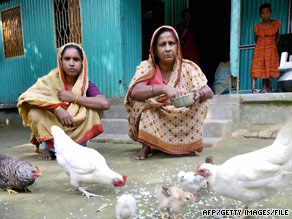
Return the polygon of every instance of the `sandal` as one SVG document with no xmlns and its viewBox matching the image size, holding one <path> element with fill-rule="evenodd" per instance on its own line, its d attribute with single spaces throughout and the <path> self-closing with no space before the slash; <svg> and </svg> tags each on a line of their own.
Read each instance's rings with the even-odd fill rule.
<svg viewBox="0 0 292 219">
<path fill-rule="evenodd" d="M 254 87 L 252 90 L 253 95 L 254 94 L 258 94 L 259 93 Z"/>
<path fill-rule="evenodd" d="M 267 93 L 266 89 L 261 89 L 259 93 Z"/>
</svg>

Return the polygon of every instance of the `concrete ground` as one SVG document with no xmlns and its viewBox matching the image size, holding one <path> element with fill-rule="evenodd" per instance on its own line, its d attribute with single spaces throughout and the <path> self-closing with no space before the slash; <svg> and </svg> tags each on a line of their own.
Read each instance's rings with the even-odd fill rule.
<svg viewBox="0 0 292 219">
<path fill-rule="evenodd" d="M 89 142 L 88 147 L 96 148 L 106 159 L 109 166 L 119 173 L 129 176 L 125 187 L 121 188 L 113 188 L 108 186 L 96 185 L 88 185 L 93 193 L 99 194 L 102 196 L 88 199 L 83 196 L 70 185 L 69 178 L 66 174 L 62 172 L 56 161 L 38 161 L 38 154 L 34 153 L 34 147 L 28 141 L 30 133 L 30 129 L 7 126 L 0 126 L 0 153 L 15 157 L 24 159 L 40 167 L 42 174 L 30 188 L 34 192 L 30 193 L 9 194 L 0 189 L 0 218 L 11 219 L 19 218 L 23 219 L 30 218 L 62 219 L 69 218 L 95 218 L 110 219 L 115 218 L 115 206 L 117 198 L 124 193 L 130 193 L 136 198 L 137 204 L 136 218 L 159 218 L 159 214 L 157 208 L 158 204 L 155 194 L 155 190 L 159 184 L 168 185 L 177 185 L 177 174 L 179 170 L 190 171 L 194 171 L 198 162 L 204 160 L 206 156 L 211 155 L 215 157 L 215 163 L 220 164 L 232 156 L 255 150 L 271 144 L 275 139 L 244 138 L 240 135 L 227 136 L 221 142 L 210 148 L 207 148 L 197 156 L 174 156 L 155 151 L 154 156 L 144 161 L 136 161 L 131 156 L 140 148 L 140 144 L 117 144 Z M 196 203 L 186 206 L 178 215 L 182 218 L 224 218 L 213 216 L 202 216 L 202 209 L 235 209 L 243 207 L 243 203 L 223 197 L 216 193 L 204 190 L 199 193 Z M 274 196 L 259 202 L 259 209 L 265 209 L 269 208 L 278 209 L 290 209 L 290 216 L 280 218 L 292 218 L 292 178 L 291 182 L 277 194 Z M 104 204 L 109 204 L 101 213 L 95 211 Z M 275 216 L 270 218 L 279 218 Z"/>
</svg>

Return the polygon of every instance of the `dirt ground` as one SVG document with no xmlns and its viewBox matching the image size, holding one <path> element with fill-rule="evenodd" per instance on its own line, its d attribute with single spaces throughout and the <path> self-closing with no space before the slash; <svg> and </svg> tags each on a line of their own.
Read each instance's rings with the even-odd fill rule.
<svg viewBox="0 0 292 219">
<path fill-rule="evenodd" d="M 155 193 L 156 188 L 160 185 L 177 185 L 177 174 L 179 170 L 190 171 L 194 171 L 198 162 L 204 160 L 206 156 L 212 155 L 215 159 L 215 163 L 220 164 L 232 156 L 255 150 L 271 144 L 275 139 L 245 138 L 241 136 L 234 137 L 228 136 L 219 143 L 211 148 L 207 148 L 197 156 L 178 156 L 168 155 L 154 150 L 154 156 L 144 161 L 137 161 L 132 158 L 132 154 L 140 148 L 140 144 L 107 144 L 103 143 L 89 142 L 88 146 L 96 149 L 105 157 L 110 167 L 114 170 L 129 177 L 125 187 L 121 188 L 114 188 L 109 186 L 95 185 L 88 185 L 92 192 L 102 196 L 88 199 L 83 196 L 70 185 L 69 178 L 61 169 L 58 165 L 56 161 L 38 161 L 38 154 L 34 153 L 34 147 L 28 141 L 31 130 L 23 128 L 2 126 L 0 129 L 0 153 L 11 156 L 24 159 L 40 167 L 42 174 L 30 188 L 34 192 L 30 193 L 9 194 L 5 191 L 0 189 L 0 218 L 11 219 L 19 218 L 23 219 L 30 218 L 56 219 L 75 218 L 95 218 L 110 219 L 115 218 L 115 207 L 117 198 L 125 193 L 133 195 L 137 202 L 136 218 L 140 219 L 147 218 L 159 218 L 159 214 L 157 208 L 158 205 Z M 195 203 L 187 206 L 180 212 L 176 214 L 183 218 L 224 218 L 215 216 L 202 216 L 202 209 L 239 209 L 243 207 L 243 203 L 223 197 L 216 193 L 205 189 L 200 192 Z M 258 209 L 290 209 L 290 216 L 284 217 L 268 217 L 271 218 L 292 218 L 292 178 L 289 184 L 274 196 L 259 202 Z M 109 204 L 101 213 L 95 211 L 104 204 Z"/>
</svg>

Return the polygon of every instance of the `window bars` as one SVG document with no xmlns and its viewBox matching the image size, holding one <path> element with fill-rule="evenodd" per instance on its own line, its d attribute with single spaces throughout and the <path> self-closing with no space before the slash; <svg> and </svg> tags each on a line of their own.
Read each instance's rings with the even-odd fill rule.
<svg viewBox="0 0 292 219">
<path fill-rule="evenodd" d="M 2 22 L 2 29 L 4 48 L 4 54 L 5 58 L 9 58 L 24 55 L 23 36 L 22 32 L 22 28 L 21 13 L 20 6 L 18 6 L 1 12 Z"/>
<path fill-rule="evenodd" d="M 58 48 L 65 44 L 69 42 L 72 42 L 80 44 L 82 43 L 81 23 L 80 6 L 80 1 L 78 0 L 53 0 L 54 4 L 54 8 L 55 28 L 55 33 L 56 47 Z"/>
</svg>

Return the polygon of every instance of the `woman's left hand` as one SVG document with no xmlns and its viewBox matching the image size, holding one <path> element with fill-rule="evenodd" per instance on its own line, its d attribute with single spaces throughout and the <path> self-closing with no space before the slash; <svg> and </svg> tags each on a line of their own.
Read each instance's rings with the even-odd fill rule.
<svg viewBox="0 0 292 219">
<path fill-rule="evenodd" d="M 199 102 L 200 104 L 200 99 L 202 98 L 201 93 L 197 91 L 195 91 L 195 95 L 194 99 L 195 101 L 194 105 L 198 104 Z"/>
<path fill-rule="evenodd" d="M 58 91 L 58 97 L 60 101 L 65 102 L 71 102 L 71 103 L 75 101 L 76 95 L 75 95 L 70 91 L 60 90 L 62 91 Z"/>
</svg>

